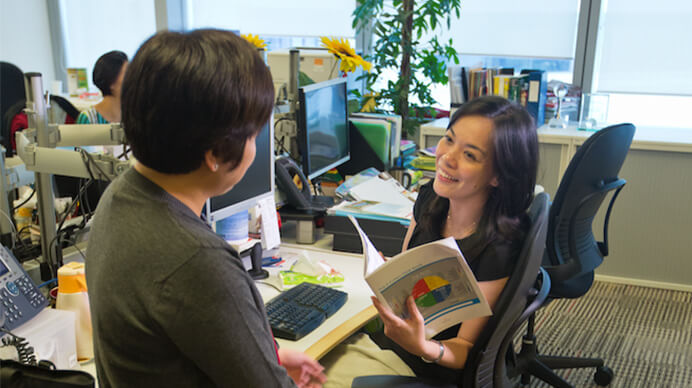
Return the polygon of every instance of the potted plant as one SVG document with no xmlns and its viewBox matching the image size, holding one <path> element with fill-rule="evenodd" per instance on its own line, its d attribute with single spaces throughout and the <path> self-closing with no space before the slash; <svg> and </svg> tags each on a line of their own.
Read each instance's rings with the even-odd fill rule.
<svg viewBox="0 0 692 388">
<path fill-rule="evenodd" d="M 353 27 L 360 31 L 372 30 L 373 36 L 372 54 L 365 57 L 372 63 L 373 71 L 364 74 L 368 93 L 362 95 L 357 91 L 353 91 L 361 101 L 361 110 L 368 111 L 394 112 L 402 117 L 404 132 L 413 135 L 426 116 L 431 116 L 434 111 L 431 106 L 435 103 L 430 91 L 430 86 L 437 83 L 446 84 L 448 80 L 446 63 L 451 60 L 458 64 L 459 60 L 451 38 L 446 42 L 439 42 L 437 34 L 444 26 L 448 29 L 453 15 L 458 18 L 460 13 L 460 0 L 357 0 L 356 8 L 353 14 Z M 398 70 L 398 79 L 388 81 L 384 87 L 376 89 L 375 85 L 385 70 Z M 429 40 L 423 42 L 422 38 L 432 35 Z"/>
</svg>

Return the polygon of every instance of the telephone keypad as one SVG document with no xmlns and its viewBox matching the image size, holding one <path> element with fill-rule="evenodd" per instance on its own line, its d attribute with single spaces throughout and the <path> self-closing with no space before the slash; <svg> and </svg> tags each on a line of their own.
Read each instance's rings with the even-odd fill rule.
<svg viewBox="0 0 692 388">
<path fill-rule="evenodd" d="M 6 318 L 3 327 L 7 330 L 11 330 L 23 324 L 37 314 L 48 304 L 47 300 L 30 278 L 19 262 L 14 257 L 12 253 L 3 246 L 0 246 L 0 310 Z"/>
</svg>

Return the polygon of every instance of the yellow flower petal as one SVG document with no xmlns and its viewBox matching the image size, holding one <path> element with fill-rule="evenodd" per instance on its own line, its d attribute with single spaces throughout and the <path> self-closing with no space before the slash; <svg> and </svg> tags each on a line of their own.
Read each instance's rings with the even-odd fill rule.
<svg viewBox="0 0 692 388">
<path fill-rule="evenodd" d="M 361 107 L 361 112 L 371 112 L 375 111 L 377 104 L 376 98 L 379 97 L 379 93 L 368 93 L 364 95 L 365 99 L 365 101 L 362 108 Z"/>
<path fill-rule="evenodd" d="M 328 52 L 334 55 L 341 60 L 340 71 L 349 72 L 355 71 L 358 66 L 361 66 L 365 70 L 369 72 L 371 68 L 371 64 L 355 53 L 355 51 L 346 39 L 330 39 L 326 37 L 322 37 L 321 40 L 323 47 L 327 48 Z"/>
<path fill-rule="evenodd" d="M 255 47 L 259 48 L 263 48 L 267 47 L 267 45 L 258 35 L 246 34 L 241 34 L 241 38 L 242 37 L 250 43 L 254 45 Z"/>
</svg>

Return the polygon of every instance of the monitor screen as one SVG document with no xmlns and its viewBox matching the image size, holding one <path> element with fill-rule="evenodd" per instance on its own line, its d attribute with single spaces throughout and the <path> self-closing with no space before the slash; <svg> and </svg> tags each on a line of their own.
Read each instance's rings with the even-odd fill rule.
<svg viewBox="0 0 692 388">
<path fill-rule="evenodd" d="M 302 164 L 303 170 L 308 179 L 312 179 L 349 160 L 349 133 L 347 99 L 347 86 L 345 77 L 305 86 L 299 89 L 299 98 L 300 108 L 298 114 L 298 136 L 302 158 Z"/>
<path fill-rule="evenodd" d="M 203 211 L 208 223 L 217 221 L 239 212 L 250 209 L 261 199 L 274 196 L 274 154 L 272 118 L 261 130 L 256 139 L 256 155 L 254 161 L 241 180 L 227 193 L 209 199 Z"/>
</svg>

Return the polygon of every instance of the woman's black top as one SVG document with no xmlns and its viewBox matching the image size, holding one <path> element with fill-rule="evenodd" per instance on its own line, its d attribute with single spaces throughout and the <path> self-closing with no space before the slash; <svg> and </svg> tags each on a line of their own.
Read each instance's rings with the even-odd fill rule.
<svg viewBox="0 0 692 388">
<path fill-rule="evenodd" d="M 471 236 L 456 241 L 470 268 L 476 277 L 477 281 L 491 281 L 510 276 L 512 272 L 521 248 L 520 244 L 513 244 L 509 242 L 496 240 L 490 241 L 483 241 L 480 233 L 474 232 Z M 392 350 L 411 367 L 417 376 L 450 383 L 458 383 L 461 371 L 434 364 L 425 363 L 418 357 L 409 353 L 384 335 L 383 331 L 379 331 L 370 335 L 381 348 Z M 430 203 L 438 197 L 433 188 L 433 181 L 421 187 L 415 204 L 413 213 L 416 225 L 408 245 L 408 249 L 430 242 L 442 239 L 443 236 L 424 227 L 424 215 Z M 460 325 L 455 325 L 433 337 L 439 340 L 449 339 L 457 336 Z"/>
<path fill-rule="evenodd" d="M 470 268 L 476 277 L 477 281 L 490 281 L 508 277 L 512 272 L 521 247 L 502 241 L 483 241 L 480 233 L 476 232 L 467 237 L 456 241 Z M 420 188 L 417 200 L 414 206 L 413 215 L 416 222 L 416 226 L 410 240 L 408 249 L 430 242 L 442 239 L 442 235 L 433 232 L 424 227 L 423 216 L 431 202 L 438 197 L 433 188 L 431 181 Z"/>
</svg>

